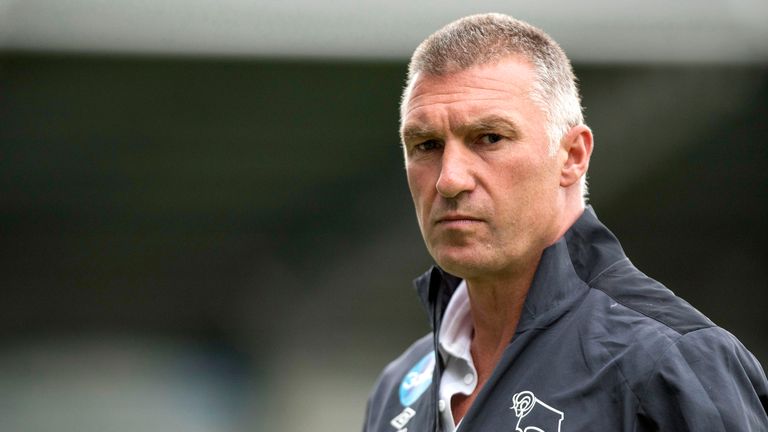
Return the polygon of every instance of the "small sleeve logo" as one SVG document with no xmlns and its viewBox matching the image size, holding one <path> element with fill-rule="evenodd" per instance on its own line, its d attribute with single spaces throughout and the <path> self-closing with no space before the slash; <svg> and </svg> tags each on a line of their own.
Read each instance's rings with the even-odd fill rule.
<svg viewBox="0 0 768 432">
<path fill-rule="evenodd" d="M 537 399 L 533 393 L 529 391 L 523 391 L 514 395 L 512 400 L 513 405 L 509 408 L 513 410 L 518 420 L 516 427 L 516 432 L 560 432 L 561 423 L 564 418 L 564 413 Z"/>
<path fill-rule="evenodd" d="M 435 358 L 434 351 L 432 351 L 415 364 L 402 380 L 399 390 L 399 396 L 401 404 L 406 407 L 414 403 L 429 387 L 432 381 L 433 372 L 435 364 Z"/>
</svg>

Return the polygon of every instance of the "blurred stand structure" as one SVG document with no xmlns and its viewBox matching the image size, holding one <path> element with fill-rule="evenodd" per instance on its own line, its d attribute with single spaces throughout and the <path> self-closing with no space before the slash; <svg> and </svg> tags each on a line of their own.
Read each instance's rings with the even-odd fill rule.
<svg viewBox="0 0 768 432">
<path fill-rule="evenodd" d="M 518 15 L 550 31 L 573 57 L 581 84 L 588 122 L 596 134 L 596 150 L 590 172 L 591 202 L 640 268 L 667 285 L 741 339 L 764 363 L 768 363 L 767 254 L 763 246 L 768 230 L 768 151 L 762 140 L 768 133 L 768 46 L 765 30 L 753 23 L 766 7 L 748 1 L 726 15 L 699 11 L 699 22 L 681 10 L 667 17 L 661 4 L 631 13 L 606 7 L 583 34 L 566 20 L 567 5 L 552 13 L 539 9 L 510 10 L 509 5 L 448 6 L 438 13 L 404 9 L 324 11 L 313 22 L 305 13 L 268 2 L 258 7 L 232 3 L 204 13 L 208 6 L 159 2 L 158 13 L 86 1 L 60 3 L 41 1 L 0 2 L 0 260 L 0 386 L 0 429 L 12 431 L 152 430 L 231 431 L 260 430 L 305 431 L 358 430 L 368 392 L 380 369 L 428 327 L 409 282 L 430 265 L 413 215 L 398 146 L 397 107 L 409 49 L 442 24 L 467 13 L 494 9 Z M 269 36 L 245 33 L 247 18 L 265 26 Z M 306 35 L 281 38 L 279 23 L 290 23 Z M 178 7 L 187 24 L 169 20 Z M 659 43 L 659 34 L 681 37 Z M 399 18 L 404 31 L 391 26 Z"/>
</svg>

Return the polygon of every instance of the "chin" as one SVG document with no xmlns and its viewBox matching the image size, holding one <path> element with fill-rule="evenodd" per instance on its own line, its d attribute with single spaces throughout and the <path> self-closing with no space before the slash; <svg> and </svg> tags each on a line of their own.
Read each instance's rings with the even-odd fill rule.
<svg viewBox="0 0 768 432">
<path fill-rule="evenodd" d="M 470 279 L 488 272 L 490 269 L 489 263 L 473 254 L 446 253 L 432 255 L 436 263 L 445 271 L 455 276 L 465 279 Z"/>
<path fill-rule="evenodd" d="M 518 253 L 512 250 L 489 250 L 482 248 L 456 247 L 452 248 L 439 248 L 435 250 L 430 250 L 431 255 L 440 268 L 453 275 L 467 280 L 484 279 L 495 276 L 509 275 L 517 270 L 528 268 L 531 264 L 533 257 Z"/>
</svg>

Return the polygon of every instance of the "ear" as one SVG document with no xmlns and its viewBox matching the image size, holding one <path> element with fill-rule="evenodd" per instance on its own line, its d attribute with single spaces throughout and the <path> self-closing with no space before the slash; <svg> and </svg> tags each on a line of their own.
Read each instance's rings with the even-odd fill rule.
<svg viewBox="0 0 768 432">
<path fill-rule="evenodd" d="M 585 125 L 581 124 L 573 127 L 561 140 L 561 154 L 563 158 L 561 170 L 560 186 L 566 188 L 577 183 L 582 176 L 586 175 L 593 147 L 593 136 L 591 130 Z"/>
</svg>

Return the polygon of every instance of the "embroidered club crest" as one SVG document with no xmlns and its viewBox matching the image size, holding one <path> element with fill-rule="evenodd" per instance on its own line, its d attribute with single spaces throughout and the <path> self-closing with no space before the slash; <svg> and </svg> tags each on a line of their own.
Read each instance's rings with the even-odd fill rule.
<svg viewBox="0 0 768 432">
<path fill-rule="evenodd" d="M 564 413 L 548 405 L 535 397 L 533 393 L 529 391 L 523 391 L 514 395 L 512 400 L 513 404 L 510 408 L 514 411 L 518 419 L 516 427 L 516 432 L 560 432 L 561 423 L 564 418 Z"/>
</svg>

